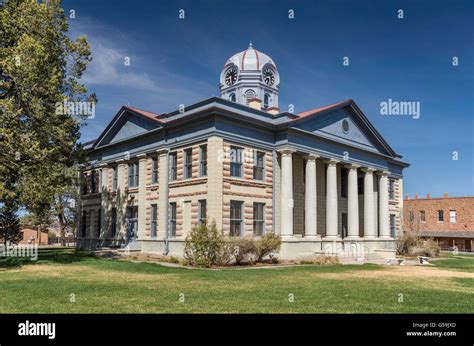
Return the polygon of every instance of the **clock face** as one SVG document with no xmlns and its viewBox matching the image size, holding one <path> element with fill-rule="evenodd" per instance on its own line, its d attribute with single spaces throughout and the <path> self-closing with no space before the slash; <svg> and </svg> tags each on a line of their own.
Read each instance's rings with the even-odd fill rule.
<svg viewBox="0 0 474 346">
<path fill-rule="evenodd" d="M 234 84 L 237 80 L 237 70 L 235 66 L 231 66 L 233 67 L 229 67 L 225 73 L 225 81 L 226 85 L 230 86 Z"/>
<path fill-rule="evenodd" d="M 272 69 L 270 68 L 266 68 L 263 72 L 263 77 L 264 81 L 267 85 L 272 86 L 275 82 L 275 75 Z"/>
</svg>

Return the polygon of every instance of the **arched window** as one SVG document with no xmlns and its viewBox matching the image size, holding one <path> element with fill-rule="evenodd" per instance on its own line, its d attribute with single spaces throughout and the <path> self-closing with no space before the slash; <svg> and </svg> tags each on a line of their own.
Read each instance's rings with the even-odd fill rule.
<svg viewBox="0 0 474 346">
<path fill-rule="evenodd" d="M 256 95 L 254 90 L 250 89 L 246 91 L 245 94 L 246 103 L 249 104 L 249 100 L 252 100 L 250 99 L 255 98 L 255 94 Z"/>
<path fill-rule="evenodd" d="M 229 96 L 229 100 L 235 102 L 236 102 L 236 97 L 235 93 L 231 93 Z"/>
<path fill-rule="evenodd" d="M 265 93 L 264 96 L 264 108 L 268 108 L 269 106 L 270 99 L 270 95 L 267 93 Z"/>
</svg>

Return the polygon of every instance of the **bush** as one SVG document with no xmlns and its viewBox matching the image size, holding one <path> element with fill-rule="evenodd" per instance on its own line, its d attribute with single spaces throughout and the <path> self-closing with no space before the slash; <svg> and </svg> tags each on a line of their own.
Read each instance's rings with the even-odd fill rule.
<svg viewBox="0 0 474 346">
<path fill-rule="evenodd" d="M 233 238 L 225 237 L 222 231 L 217 230 L 215 223 L 212 223 L 210 227 L 205 224 L 195 227 L 191 231 L 185 239 L 184 258 L 188 264 L 196 266 L 209 267 L 214 265 L 223 266 L 228 265 L 232 262 L 238 265 L 245 263 L 261 262 L 264 257 L 269 255 L 273 251 L 279 250 L 281 243 L 280 237 L 272 233 L 268 233 L 257 240 L 251 238 L 237 237 Z M 273 263 L 277 263 L 276 258 L 272 257 L 271 259 Z"/>
<path fill-rule="evenodd" d="M 240 265 L 245 262 L 249 262 L 251 263 L 255 262 L 256 256 L 256 243 L 254 239 L 250 238 L 231 238 L 226 241 L 230 244 L 232 250 L 232 254 L 235 260 L 235 264 Z"/>
<path fill-rule="evenodd" d="M 432 239 L 429 239 L 425 240 L 420 240 L 418 245 L 410 249 L 410 255 L 415 256 L 437 257 L 440 253 L 440 250 L 438 244 Z"/>
<path fill-rule="evenodd" d="M 406 255 L 410 253 L 410 249 L 416 246 L 418 242 L 418 240 L 414 232 L 404 232 L 401 236 L 397 237 L 396 242 L 396 251 L 397 255 Z"/>
<path fill-rule="evenodd" d="M 434 257 L 439 256 L 440 250 L 438 244 L 432 239 L 423 239 L 418 236 L 413 232 L 405 232 L 404 234 L 396 239 L 396 247 L 397 255 L 421 256 Z"/>
<path fill-rule="evenodd" d="M 257 240 L 255 245 L 256 257 L 256 262 L 261 262 L 264 257 L 268 255 L 274 251 L 279 251 L 281 244 L 281 237 L 273 233 L 265 233 L 261 238 Z"/>
<path fill-rule="evenodd" d="M 225 240 L 223 233 L 218 231 L 214 222 L 213 222 L 210 227 L 205 223 L 193 228 L 186 237 L 185 241 L 184 256 L 189 264 L 194 265 L 208 267 L 212 265 L 220 265 L 224 259 L 223 256 L 223 251 L 226 249 Z"/>
</svg>

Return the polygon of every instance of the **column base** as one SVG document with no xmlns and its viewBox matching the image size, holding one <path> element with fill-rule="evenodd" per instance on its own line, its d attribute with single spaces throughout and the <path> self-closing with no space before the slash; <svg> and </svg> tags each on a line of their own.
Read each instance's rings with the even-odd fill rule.
<svg viewBox="0 0 474 346">
<path fill-rule="evenodd" d="M 322 240 L 325 241 L 342 241 L 342 238 L 338 235 L 330 235 L 328 236 L 322 237 Z"/>
<path fill-rule="evenodd" d="M 393 240 L 396 239 L 390 236 L 381 236 L 377 239 L 382 240 Z"/>
<path fill-rule="evenodd" d="M 348 236 L 343 239 L 345 241 L 359 241 L 363 239 L 359 236 Z"/>
<path fill-rule="evenodd" d="M 365 235 L 360 239 L 365 240 L 376 240 L 379 238 L 374 235 Z"/>
<path fill-rule="evenodd" d="M 321 236 L 319 235 L 306 235 L 302 238 L 304 239 L 309 240 L 321 240 Z"/>
</svg>

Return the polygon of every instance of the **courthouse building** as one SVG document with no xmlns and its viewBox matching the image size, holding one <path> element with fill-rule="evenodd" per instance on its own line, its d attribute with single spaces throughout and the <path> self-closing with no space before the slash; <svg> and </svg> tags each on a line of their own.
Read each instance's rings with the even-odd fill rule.
<svg viewBox="0 0 474 346">
<path fill-rule="evenodd" d="M 127 106 L 122 107 L 97 139 L 85 145 L 90 159 L 81 169 L 84 180 L 79 208 L 81 217 L 78 230 L 78 245 L 86 249 L 104 246 L 119 246 L 137 250 L 182 256 L 185 236 L 194 226 L 202 222 L 213 222 L 229 236 L 258 237 L 267 232 L 279 233 L 283 242 L 279 258 L 311 257 L 326 250 L 328 246 L 343 248 L 355 243 L 362 244 L 368 252 L 394 248 L 394 236 L 401 232 L 402 222 L 403 169 L 408 166 L 384 139 L 353 100 L 349 99 L 327 106 L 312 109 L 299 113 L 289 112 L 279 108 L 280 75 L 272 58 L 250 46 L 228 59 L 220 75 L 220 97 L 213 97 L 168 113 L 154 113 Z"/>
</svg>

